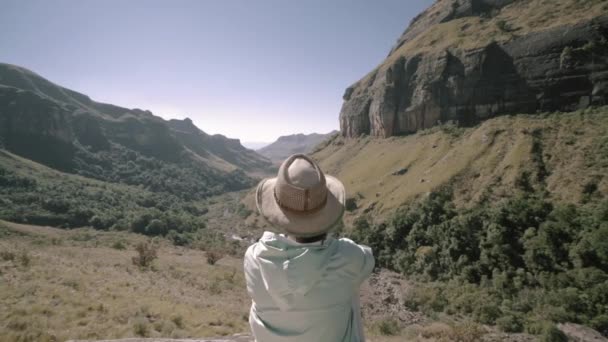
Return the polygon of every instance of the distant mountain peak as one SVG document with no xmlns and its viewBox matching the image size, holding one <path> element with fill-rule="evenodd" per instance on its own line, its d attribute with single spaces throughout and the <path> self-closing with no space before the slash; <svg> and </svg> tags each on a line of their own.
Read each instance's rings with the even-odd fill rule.
<svg viewBox="0 0 608 342">
<path fill-rule="evenodd" d="M 176 119 L 170 119 L 168 122 L 171 127 L 175 130 L 177 130 L 189 133 L 201 133 L 206 134 L 196 126 L 190 118 L 186 118 L 182 120 Z"/>
<path fill-rule="evenodd" d="M 337 134 L 337 130 L 326 134 L 313 133 L 307 134 L 300 133 L 289 135 L 281 136 L 273 143 L 256 151 L 275 162 L 280 162 L 289 156 L 296 153 L 310 153 L 319 144 L 334 134 Z"/>
</svg>

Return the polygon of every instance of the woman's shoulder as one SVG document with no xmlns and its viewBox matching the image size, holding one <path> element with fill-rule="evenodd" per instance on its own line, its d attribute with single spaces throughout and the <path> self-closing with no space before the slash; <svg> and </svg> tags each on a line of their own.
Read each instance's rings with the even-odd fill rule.
<svg viewBox="0 0 608 342">
<path fill-rule="evenodd" d="M 361 263 L 367 263 L 371 260 L 373 260 L 373 252 L 371 248 L 362 244 L 358 244 L 352 240 L 347 238 L 341 238 L 336 240 L 338 253 L 342 256 L 350 260 L 354 261 L 358 261 Z"/>
<path fill-rule="evenodd" d="M 344 270 L 349 276 L 361 280 L 366 278 L 370 274 L 374 267 L 375 263 L 374 257 L 371 248 L 364 245 L 358 244 L 352 240 L 347 238 L 342 238 L 334 240 L 337 245 L 336 252 L 333 259 L 336 265 L 340 265 L 340 268 Z"/>
<path fill-rule="evenodd" d="M 338 248 L 345 253 L 358 254 L 371 254 L 371 248 L 362 244 L 358 244 L 352 240 L 347 238 L 340 238 L 335 240 L 338 245 Z"/>
</svg>

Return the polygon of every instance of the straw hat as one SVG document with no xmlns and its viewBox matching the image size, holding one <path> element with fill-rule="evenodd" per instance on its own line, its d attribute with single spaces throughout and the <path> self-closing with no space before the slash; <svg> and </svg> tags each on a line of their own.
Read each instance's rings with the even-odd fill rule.
<svg viewBox="0 0 608 342">
<path fill-rule="evenodd" d="M 286 159 L 281 166 L 276 178 L 265 179 L 260 182 L 256 191 L 256 203 L 258 211 L 268 222 L 292 235 L 302 237 L 310 237 L 319 235 L 327 232 L 341 220 L 344 212 L 345 190 L 343 184 L 337 179 L 331 176 L 324 175 L 319 166 L 307 156 L 302 154 L 295 154 Z"/>
</svg>

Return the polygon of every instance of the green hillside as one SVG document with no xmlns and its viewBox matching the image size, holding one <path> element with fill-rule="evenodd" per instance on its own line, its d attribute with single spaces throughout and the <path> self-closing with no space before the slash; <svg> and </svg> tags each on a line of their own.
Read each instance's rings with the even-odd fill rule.
<svg viewBox="0 0 608 342">
<path fill-rule="evenodd" d="M 348 194 L 357 204 L 358 210 L 353 211 L 354 216 L 366 211 L 376 214 L 387 213 L 446 185 L 453 187 L 457 207 L 470 207 L 485 201 L 495 202 L 514 196 L 525 182 L 533 190 L 545 192 L 551 199 L 559 202 L 577 204 L 590 198 L 602 198 L 608 191 L 608 106 L 576 112 L 509 116 L 494 118 L 472 128 L 463 128 L 452 125 L 443 125 L 406 136 L 381 139 L 366 137 L 358 139 L 346 139 L 337 137 L 318 150 L 314 155 L 327 172 L 340 178 L 346 185 Z"/>
<path fill-rule="evenodd" d="M 101 181 L 58 171 L 15 155 L 4 150 L 0 150 L 0 219 L 16 222 L 66 228 L 89 227 L 101 230 L 128 231 L 153 236 L 165 236 L 175 244 L 207 249 L 221 248 L 224 253 L 236 253 L 239 244 L 226 238 L 237 226 L 222 223 L 240 218 L 238 211 L 240 207 L 225 200 L 230 216 L 226 217 L 226 208 L 222 206 L 218 208 L 214 201 L 187 200 L 169 193 L 146 190 L 141 187 Z M 221 212 L 223 220 L 219 222 L 214 218 Z M 211 225 L 207 224 L 208 218 L 212 219 Z"/>
<path fill-rule="evenodd" d="M 246 316 L 251 302 L 245 290 L 242 262 L 239 258 L 226 256 L 213 265 L 208 263 L 208 253 L 196 249 L 177 247 L 163 239 L 149 239 L 141 235 L 122 232 L 106 232 L 88 228 L 68 230 L 11 223 L 0 221 L 0 327 L 0 339 L 4 342 L 49 342 L 76 339 L 94 340 L 131 337 L 182 338 L 206 336 L 224 336 L 247 330 Z M 157 258 L 145 267 L 132 262 L 137 254 L 136 247 L 144 242 L 156 252 Z"/>
<path fill-rule="evenodd" d="M 408 307 L 433 315 L 443 314 L 468 316 L 479 323 L 497 325 L 502 331 L 549 335 L 553 323 L 570 322 L 585 324 L 608 336 L 608 169 L 608 107 L 574 112 L 498 117 L 471 128 L 443 125 L 409 136 L 384 139 L 363 138 L 357 139 L 336 138 L 315 153 L 323 168 L 343 180 L 349 194 L 345 234 L 373 247 L 378 266 L 398 271 L 415 284 L 407 299 Z"/>
<path fill-rule="evenodd" d="M 65 172 L 115 183 L 141 186 L 149 191 L 168 193 L 184 199 L 200 199 L 226 192 L 244 189 L 253 185 L 257 176 L 262 175 L 273 168 L 269 160 L 241 146 L 239 141 L 219 135 L 209 135 L 197 128 L 190 119 L 166 121 L 148 111 L 137 109 L 128 109 L 96 102 L 84 95 L 59 86 L 28 70 L 8 64 L 0 64 L 0 147 L 13 153 Z"/>
</svg>

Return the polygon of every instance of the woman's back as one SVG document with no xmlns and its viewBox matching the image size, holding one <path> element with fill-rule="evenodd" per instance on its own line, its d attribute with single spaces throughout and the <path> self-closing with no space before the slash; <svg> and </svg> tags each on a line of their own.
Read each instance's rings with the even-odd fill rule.
<svg viewBox="0 0 608 342">
<path fill-rule="evenodd" d="M 253 334 L 258 342 L 301 341 L 363 341 L 360 324 L 360 313 L 358 309 L 358 292 L 360 284 L 368 277 L 375 265 L 371 249 L 356 244 L 351 240 L 330 238 L 318 243 L 300 244 L 281 235 L 266 232 L 260 240 L 249 248 L 245 257 L 245 269 L 248 291 L 253 301 L 250 314 L 250 322 Z"/>
</svg>

